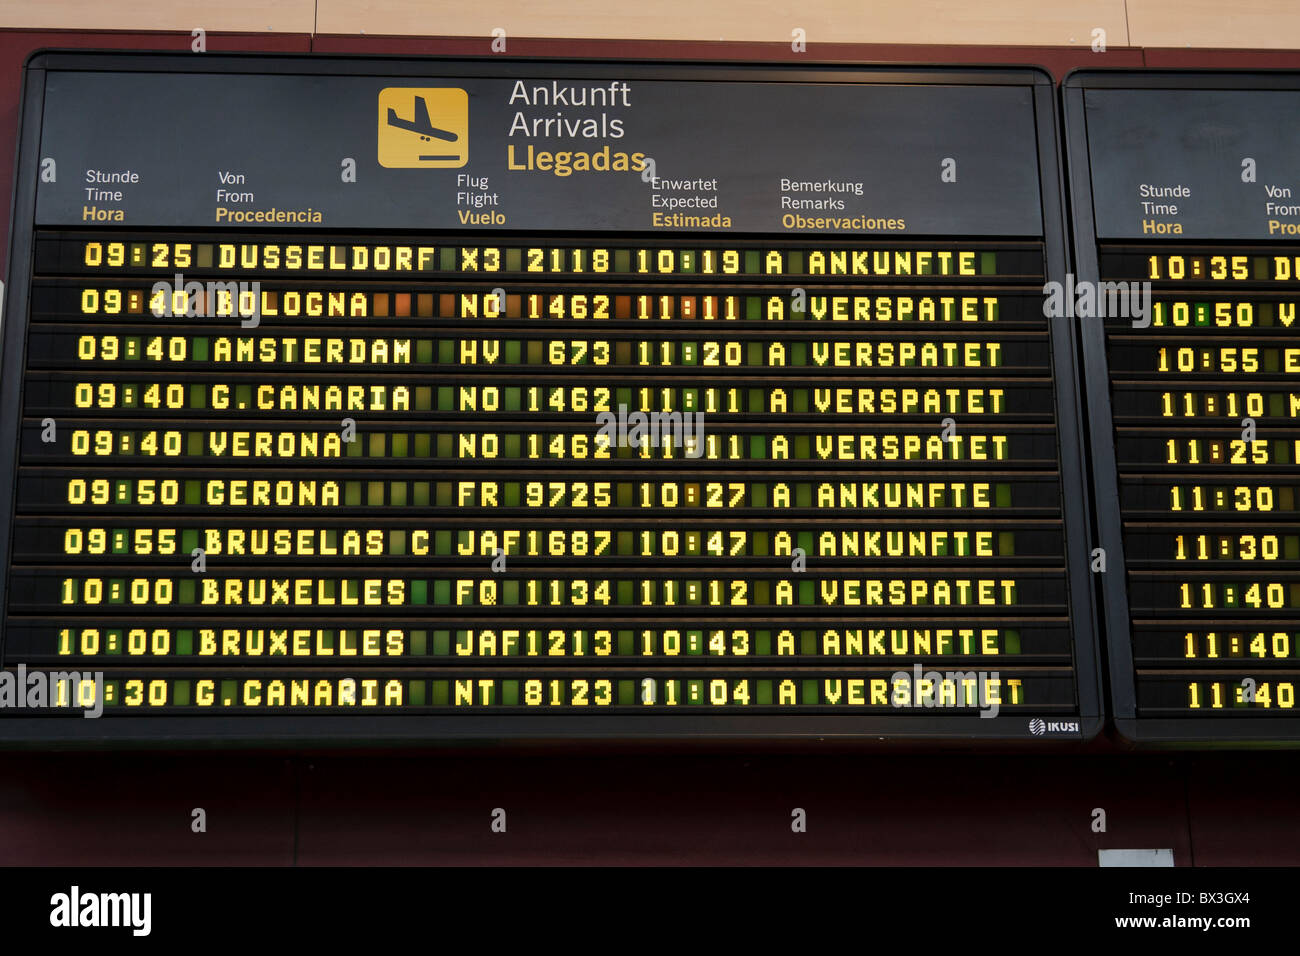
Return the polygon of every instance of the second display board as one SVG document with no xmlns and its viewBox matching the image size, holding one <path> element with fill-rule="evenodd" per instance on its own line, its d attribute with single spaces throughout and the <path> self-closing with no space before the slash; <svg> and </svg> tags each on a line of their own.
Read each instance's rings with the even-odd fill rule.
<svg viewBox="0 0 1300 956">
<path fill-rule="evenodd" d="M 1136 740 L 1295 741 L 1300 738 L 1295 695 L 1300 685 L 1300 382 L 1300 130 L 1293 121 L 1300 106 L 1300 76 L 1280 73 L 1087 72 L 1072 73 L 1063 86 L 1077 274 L 1068 303 L 1082 337 L 1097 528 L 1107 567 L 1102 583 L 1114 718 L 1121 733 Z"/>
</svg>

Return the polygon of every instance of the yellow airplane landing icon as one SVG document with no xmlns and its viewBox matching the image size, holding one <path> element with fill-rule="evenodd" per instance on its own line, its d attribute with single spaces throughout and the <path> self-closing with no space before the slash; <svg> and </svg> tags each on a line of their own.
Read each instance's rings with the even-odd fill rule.
<svg viewBox="0 0 1300 956">
<path fill-rule="evenodd" d="M 468 158 L 468 93 L 460 88 L 386 88 L 380 91 L 378 102 L 378 162 L 386 168 L 457 168 L 466 165 Z"/>
</svg>

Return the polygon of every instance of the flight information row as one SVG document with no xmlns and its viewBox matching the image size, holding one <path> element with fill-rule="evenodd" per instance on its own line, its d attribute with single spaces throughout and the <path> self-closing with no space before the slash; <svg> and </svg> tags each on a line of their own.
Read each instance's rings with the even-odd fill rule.
<svg viewBox="0 0 1300 956">
<path fill-rule="evenodd" d="M 420 714 L 460 710 L 537 710 L 583 712 L 599 709 L 641 711 L 682 708 L 787 711 L 921 712 L 984 711 L 992 718 L 1003 708 L 1057 713 L 1074 709 L 1074 680 L 1067 668 L 1016 669 L 1008 671 L 904 672 L 864 669 L 829 673 L 812 668 L 784 672 L 767 669 L 746 672 L 640 671 L 621 673 L 598 670 L 546 674 L 440 670 L 427 675 L 410 671 L 266 671 L 217 673 L 207 678 L 156 671 L 106 671 L 98 678 L 77 672 L 59 672 L 49 695 L 28 696 L 24 710 L 90 709 L 129 710 L 144 714 L 260 711 L 342 713 L 364 710 Z"/>
<path fill-rule="evenodd" d="M 749 570 L 733 577 L 708 569 L 653 572 L 592 575 L 569 571 L 544 578 L 491 570 L 491 561 L 448 569 L 445 577 L 390 576 L 377 569 L 373 578 L 340 576 L 313 569 L 268 571 L 267 576 L 241 564 L 241 572 L 219 569 L 196 572 L 189 561 L 178 575 L 142 571 L 119 577 L 80 569 L 52 574 L 35 565 L 12 568 L 10 608 L 15 612 L 62 611 L 88 614 L 103 606 L 129 607 L 136 613 L 153 613 L 186 606 L 222 607 L 228 612 L 265 614 L 300 610 L 399 608 L 405 606 L 463 607 L 495 612 L 518 606 L 539 610 L 581 607 L 591 613 L 604 613 L 603 609 L 693 606 L 699 611 L 718 613 L 738 608 L 823 607 L 939 608 L 958 607 L 986 610 L 1016 608 L 1026 614 L 1048 613 L 1065 599 L 1064 573 L 1042 563 L 1031 569 L 990 569 L 985 577 L 970 577 L 963 571 L 887 571 L 871 577 L 869 567 L 847 571 L 813 568 L 795 571 L 787 561 L 772 560 L 782 571 Z M 1284 596 L 1284 601 L 1300 597 L 1299 583 Z M 1180 586 L 1174 582 L 1162 583 L 1172 592 Z"/>
<path fill-rule="evenodd" d="M 308 423 L 278 423 L 261 419 L 251 428 L 212 421 L 207 429 L 180 429 L 177 421 L 116 423 L 102 420 L 85 427 L 51 418 L 23 420 L 19 447 L 23 464 L 73 463 L 88 460 L 201 459 L 238 464 L 250 461 L 360 463 L 382 459 L 396 465 L 425 466 L 441 461 L 500 468 L 504 462 L 603 462 L 626 469 L 639 461 L 664 460 L 699 465 L 722 461 L 769 462 L 816 462 L 831 466 L 869 462 L 950 463 L 959 468 L 991 462 L 1049 469 L 1056 465 L 1055 432 L 1049 425 L 998 424 L 998 431 L 977 431 L 938 421 L 928 428 L 854 430 L 829 425 L 822 429 L 740 425 L 713 429 L 701 413 L 658 413 L 636 435 L 613 415 L 610 422 L 551 426 L 544 432 L 505 426 L 500 430 L 479 425 L 408 430 L 397 424 L 346 419 L 313 427 Z M 1279 439 L 1269 461 L 1281 462 L 1290 444 Z"/>
<path fill-rule="evenodd" d="M 598 461 L 628 468 L 638 459 L 706 463 L 725 461 L 768 462 L 817 462 L 836 467 L 852 463 L 952 463 L 956 468 L 990 462 L 1034 468 L 1055 467 L 1055 442 L 1050 426 L 999 424 L 996 432 L 963 431 L 951 418 L 930 429 L 815 430 L 737 425 L 721 429 L 710 428 L 702 413 L 653 413 L 646 423 L 611 421 L 588 426 L 554 425 L 547 431 L 489 429 L 485 426 L 409 431 L 388 422 L 366 422 L 362 428 L 352 419 L 319 427 L 261 422 L 254 429 L 213 422 L 204 431 L 138 423 L 95 422 L 87 427 L 59 426 L 54 418 L 25 420 L 19 445 L 24 464 L 72 463 L 84 460 L 201 459 L 235 463 L 247 460 L 361 462 L 383 459 L 400 465 L 426 465 L 441 461 L 500 467 L 503 462 L 544 461 Z M 1240 426 L 1182 432 L 1124 427 L 1117 432 L 1116 449 L 1121 463 L 1135 468 L 1153 464 L 1275 472 L 1291 470 L 1300 459 L 1300 437 L 1243 437 Z"/>
<path fill-rule="evenodd" d="M 291 523 L 183 522 L 164 526 L 155 521 L 132 520 L 115 527 L 68 523 L 59 537 L 50 533 L 51 517 L 16 517 L 10 551 L 16 561 L 43 561 L 66 557 L 93 561 L 102 554 L 125 560 L 187 555 L 200 548 L 210 558 L 314 559 L 326 563 L 419 563 L 430 558 L 506 557 L 618 561 L 687 557 L 725 559 L 792 557 L 856 563 L 940 559 L 945 563 L 960 561 L 1028 563 L 1062 553 L 1063 533 L 1058 523 L 1001 518 L 986 525 L 858 522 L 820 523 L 801 519 L 784 524 L 655 520 L 653 527 L 612 518 L 599 529 L 564 519 L 513 525 L 507 519 L 476 527 L 464 520 L 379 526 L 357 522 L 295 521 Z M 1175 522 L 1132 524 L 1128 527 L 1129 563 L 1300 563 L 1300 522 L 1260 528 L 1249 525 L 1189 531 Z"/>
<path fill-rule="evenodd" d="M 463 413 L 499 418 L 589 416 L 600 413 L 697 412 L 722 418 L 760 416 L 770 420 L 794 417 L 891 418 L 954 416 L 996 416 L 1028 421 L 1051 418 L 1052 382 L 1023 378 L 976 386 L 961 380 L 932 380 L 899 386 L 894 379 L 856 378 L 852 386 L 805 379 L 744 378 L 725 385 L 660 377 L 626 380 L 611 372 L 604 385 L 575 385 L 562 378 L 473 377 L 469 375 L 375 383 L 373 374 L 363 381 L 280 378 L 276 381 L 212 380 L 206 372 L 193 373 L 183 383 L 163 377 L 107 378 L 71 373 L 29 373 L 25 407 L 29 414 L 118 411 L 177 411 L 181 420 L 193 411 L 247 417 L 249 412 L 401 413 L 402 418 L 463 418 Z M 1239 423 L 1242 418 L 1291 420 L 1300 417 L 1300 382 L 1293 389 L 1257 383 L 1253 389 L 1193 387 L 1176 390 L 1161 384 L 1118 384 L 1112 389 L 1119 423 L 1213 418 Z"/>
<path fill-rule="evenodd" d="M 1060 485 L 1054 474 L 972 475 L 959 479 L 937 473 L 881 478 L 876 471 L 865 477 L 848 473 L 828 481 L 825 475 L 788 472 L 770 479 L 754 480 L 751 473 L 710 473 L 688 481 L 678 473 L 641 475 L 639 480 L 590 480 L 529 470 L 527 476 L 421 481 L 379 473 L 333 476 L 319 469 L 309 479 L 292 472 L 266 472 L 256 479 L 183 470 L 146 474 L 24 467 L 18 471 L 19 512 L 115 511 L 144 513 L 243 510 L 286 514 L 324 509 L 373 514 L 396 509 L 404 513 L 526 513 L 539 508 L 580 515 L 596 510 L 616 516 L 655 508 L 706 515 L 723 509 L 779 513 L 821 511 L 931 513 L 952 517 L 988 510 L 1030 518 L 1059 515 Z M 1235 479 L 1231 482 L 1171 483 L 1168 474 L 1130 475 L 1120 487 L 1124 512 L 1147 517 L 1199 515 L 1234 519 L 1266 515 L 1271 523 L 1300 511 L 1300 482 Z"/>
<path fill-rule="evenodd" d="M 55 620 L 16 618 L 10 622 L 10 645 L 30 661 L 88 660 L 108 666 L 125 658 L 165 659 L 174 664 L 211 664 L 214 658 L 230 664 L 289 663 L 335 663 L 348 657 L 359 663 L 379 663 L 396 658 L 459 658 L 487 665 L 522 658 L 530 664 L 563 664 L 575 658 L 592 657 L 615 663 L 644 663 L 646 659 L 698 658 L 694 664 L 723 664 L 736 657 L 773 662 L 796 657 L 804 661 L 903 660 L 918 656 L 996 662 L 1010 655 L 1022 663 L 1070 660 L 1069 634 L 1064 621 L 1033 620 L 1011 626 L 959 619 L 920 625 L 904 621 L 813 623 L 806 620 L 782 620 L 779 616 L 762 622 L 720 623 L 694 620 L 621 622 L 595 628 L 585 623 L 472 622 L 448 618 L 436 622 L 403 620 L 369 621 L 352 626 L 307 618 L 285 625 L 213 620 L 140 624 L 102 618 L 73 627 Z M 1287 655 L 1292 647 L 1289 635 L 1282 635 Z M 1279 650 L 1279 639 L 1272 639 L 1270 649 Z"/>
<path fill-rule="evenodd" d="M 516 557 L 598 559 L 600 563 L 678 557 L 728 559 L 786 557 L 874 563 L 936 558 L 942 562 L 1027 563 L 1061 553 L 1064 535 L 1054 522 L 1002 522 L 990 527 L 953 525 L 935 526 L 800 522 L 783 526 L 763 523 L 690 525 L 657 519 L 654 526 L 611 522 L 598 528 L 572 522 L 540 525 L 466 527 L 466 521 L 359 528 L 353 523 L 314 526 L 302 522 L 252 525 L 229 522 L 162 526 L 137 520 L 119 527 L 67 526 L 59 538 L 51 534 L 49 517 L 15 519 L 11 550 L 14 561 L 37 562 L 60 558 L 93 562 L 108 554 L 122 560 L 165 558 L 202 549 L 208 559 L 314 559 L 326 563 L 427 563 L 431 558 Z M 1250 552 L 1261 560 L 1290 560 L 1299 557 L 1297 537 L 1270 535 L 1262 548 L 1252 543 Z"/>
<path fill-rule="evenodd" d="M 229 618 L 141 623 L 109 617 L 70 625 L 62 619 L 12 618 L 7 635 L 11 650 L 32 661 L 87 660 L 107 665 L 124 658 L 165 659 L 174 663 L 208 665 L 215 659 L 252 666 L 262 662 L 334 663 L 345 658 L 374 663 L 394 658 L 460 658 L 490 665 L 521 657 L 531 664 L 559 663 L 586 656 L 607 659 L 610 663 L 693 657 L 701 664 L 743 657 L 771 662 L 791 658 L 829 662 L 879 659 L 948 658 L 995 663 L 1010 656 L 1024 663 L 1071 659 L 1070 637 L 1065 621 L 1039 618 L 1005 624 L 942 618 L 930 623 L 885 620 L 827 622 L 770 618 L 757 622 L 705 622 L 687 617 L 669 622 L 636 620 L 595 627 L 587 623 L 468 621 L 452 615 L 437 621 L 392 619 L 345 624 L 302 617 L 289 624 L 253 624 Z M 1146 663 L 1242 661 L 1261 666 L 1294 666 L 1300 655 L 1300 626 L 1293 620 L 1222 630 L 1142 624 L 1135 629 L 1135 657 Z"/>
<path fill-rule="evenodd" d="M 861 670 L 828 674 L 811 668 L 785 674 L 768 669 L 747 673 L 621 673 L 604 670 L 550 674 L 437 671 L 435 676 L 412 676 L 411 672 L 358 671 L 220 673 L 200 678 L 155 671 L 106 671 L 97 678 L 78 672 L 60 672 L 48 698 L 42 693 L 26 698 L 22 711 L 128 711 L 157 715 L 213 712 L 347 713 L 362 710 L 419 714 L 465 710 L 581 712 L 604 708 L 629 712 L 683 708 L 759 711 L 915 713 L 937 716 L 945 712 L 981 713 L 993 717 L 1003 710 L 1067 714 L 1076 707 L 1074 681 L 1068 669 L 897 672 Z M 1172 714 L 1224 709 L 1262 716 L 1294 709 L 1300 672 L 1279 672 L 1244 689 L 1235 674 L 1210 673 L 1193 680 L 1168 674 L 1143 681 L 1140 702 L 1149 713 Z"/>
<path fill-rule="evenodd" d="M 669 320 L 699 323 L 738 323 L 746 326 L 823 323 L 845 328 L 887 329 L 902 326 L 933 326 L 965 331 L 1041 324 L 1044 318 L 1059 314 L 1149 331 L 1181 330 L 1208 333 L 1270 331 L 1279 335 L 1296 326 L 1297 298 L 1278 294 L 1226 295 L 1220 290 L 1149 293 L 1129 289 L 1105 290 L 1087 303 L 1055 298 L 1049 291 L 992 287 L 964 295 L 961 290 L 939 290 L 926 294 L 901 289 L 866 292 L 854 287 L 726 287 L 710 294 L 687 288 L 646 286 L 611 292 L 609 286 L 524 287 L 458 287 L 440 283 L 376 289 L 368 285 L 297 287 L 274 281 L 157 283 L 153 286 L 120 286 L 40 280 L 32 287 L 32 318 L 40 322 L 137 319 L 156 324 L 184 320 L 191 324 L 237 324 L 243 328 L 329 324 L 341 320 L 399 327 L 459 320 L 503 326 L 515 323 L 639 325 Z"/>
<path fill-rule="evenodd" d="M 450 377 L 352 382 L 341 376 L 329 380 L 280 378 L 276 381 L 241 380 L 205 381 L 201 373 L 187 376 L 185 382 L 156 377 L 86 379 L 83 373 L 30 373 L 23 405 L 28 413 L 132 410 L 193 412 L 241 414 L 273 411 L 402 413 L 402 417 L 424 418 L 421 411 L 495 416 L 589 414 L 605 412 L 698 412 L 714 416 L 750 415 L 781 419 L 795 415 L 860 417 L 962 415 L 1050 419 L 1051 382 L 1018 380 L 1007 386 L 933 380 L 900 387 L 891 379 L 856 379 L 853 387 L 816 380 L 749 378 L 724 386 L 709 384 L 717 379 L 682 382 L 678 379 L 626 379 L 610 374 L 602 385 L 575 385 L 549 378 L 537 384 L 515 384 L 539 379 Z"/>
<path fill-rule="evenodd" d="M 787 572 L 785 577 L 752 568 L 741 577 L 671 576 L 694 574 L 685 570 L 650 572 L 643 576 L 615 571 L 606 576 L 589 576 L 566 570 L 551 577 L 528 577 L 490 570 L 491 561 L 446 568 L 451 577 L 423 578 L 390 577 L 375 569 L 376 577 L 342 577 L 311 568 L 296 576 L 281 568 L 260 576 L 255 569 L 195 571 L 194 561 L 185 561 L 183 577 L 141 570 L 128 577 L 113 577 L 79 566 L 66 572 L 32 566 L 13 567 L 11 609 L 26 612 L 87 609 L 108 605 L 129 606 L 144 614 L 179 606 L 217 606 L 259 613 L 317 608 L 440 606 L 495 610 L 523 606 L 535 609 L 695 606 L 720 613 L 734 608 L 825 607 L 882 607 L 928 609 L 939 607 L 1017 608 L 1026 613 L 1048 613 L 1066 597 L 1064 575 L 1043 562 L 1027 568 L 981 568 L 946 571 L 886 571 L 884 576 L 869 576 L 873 566 L 858 566 L 853 572 L 817 567 L 798 569 L 774 558 Z M 1300 610 L 1300 572 L 1261 565 L 1250 570 L 1221 572 L 1217 578 L 1189 569 L 1173 577 L 1167 572 L 1130 572 L 1130 601 L 1135 610 L 1159 610 L 1184 617 L 1193 612 L 1233 610 L 1250 614 Z M 716 569 L 700 568 L 700 574 L 717 574 Z M 949 574 L 992 574 L 985 578 Z"/>
<path fill-rule="evenodd" d="M 362 276 L 477 274 L 631 277 L 652 275 L 691 278 L 726 276 L 762 276 L 851 277 L 856 280 L 1017 279 L 1040 278 L 1045 268 L 1041 243 L 910 243 L 872 248 L 834 242 L 792 245 L 758 241 L 721 245 L 674 242 L 640 246 L 579 242 L 548 244 L 532 240 L 504 240 L 487 243 L 398 241 L 390 243 L 306 239 L 300 235 L 288 240 L 196 241 L 189 239 L 119 240 L 63 234 L 38 236 L 34 251 L 34 270 L 37 275 L 104 272 L 165 273 L 186 269 L 204 273 L 343 274 Z"/>
</svg>

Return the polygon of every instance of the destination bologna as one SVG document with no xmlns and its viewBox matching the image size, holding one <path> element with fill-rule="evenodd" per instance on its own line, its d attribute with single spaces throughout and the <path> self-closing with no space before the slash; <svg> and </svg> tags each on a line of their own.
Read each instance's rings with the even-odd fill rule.
<svg viewBox="0 0 1300 956">
<path fill-rule="evenodd" d="M 284 210 L 273 207 L 266 210 L 233 210 L 223 206 L 217 206 L 214 219 L 218 223 L 289 223 L 310 224 L 323 222 L 322 214 L 312 208 L 304 210 Z"/>
</svg>

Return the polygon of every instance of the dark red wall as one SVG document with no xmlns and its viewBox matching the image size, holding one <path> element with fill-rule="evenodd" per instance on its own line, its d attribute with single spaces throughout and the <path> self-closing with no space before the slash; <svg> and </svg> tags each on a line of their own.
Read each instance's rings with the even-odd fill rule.
<svg viewBox="0 0 1300 956">
<path fill-rule="evenodd" d="M 70 753 L 0 753 L 0 864 L 93 865 L 129 864 L 634 863 L 774 863 L 1095 865 L 1101 848 L 1172 848 L 1177 865 L 1300 865 L 1300 760 L 1288 752 L 1132 754 L 1104 739 L 1075 752 L 1051 754 L 874 751 L 802 754 L 565 752 L 561 754 L 481 748 L 412 754 Z M 816 45 L 796 56 L 783 44 L 663 43 L 647 41 L 510 40 L 510 55 L 733 60 L 1038 64 L 1060 77 L 1076 66 L 1300 68 L 1300 52 L 1112 49 L 1100 55 L 1083 48 Z M 21 65 L 31 50 L 61 47 L 188 51 L 190 35 L 0 31 L 0 195 L 10 195 Z M 428 55 L 488 53 L 486 39 L 208 34 L 208 50 Z M 191 832 L 191 810 L 201 806 L 207 813 L 207 833 Z M 791 809 L 807 811 L 807 833 L 790 832 Z M 491 832 L 491 812 L 506 809 L 507 833 Z M 1106 810 L 1107 832 L 1092 831 L 1093 808 Z"/>
</svg>

